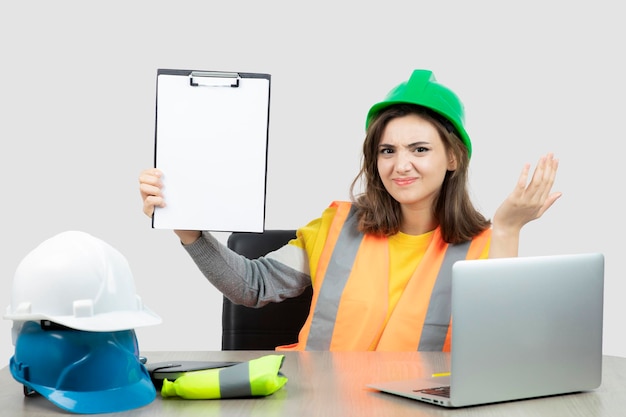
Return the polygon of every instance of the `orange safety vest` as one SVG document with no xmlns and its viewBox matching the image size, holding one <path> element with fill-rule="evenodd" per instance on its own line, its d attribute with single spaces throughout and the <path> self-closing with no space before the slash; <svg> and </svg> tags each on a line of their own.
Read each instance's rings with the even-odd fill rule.
<svg viewBox="0 0 626 417">
<path fill-rule="evenodd" d="M 292 345 L 280 346 L 276 350 L 326 350 L 363 351 L 367 350 L 390 351 L 449 351 L 450 345 L 451 311 L 451 273 L 453 263 L 461 259 L 478 259 L 490 240 L 490 228 L 476 236 L 472 241 L 453 245 L 448 244 L 442 240 L 439 228 L 435 230 L 432 240 L 423 258 L 407 285 L 386 325 L 385 321 L 388 310 L 388 282 L 389 268 L 388 239 L 359 232 L 356 227 L 358 220 L 350 202 L 336 202 L 337 212 L 331 224 L 327 239 L 318 264 L 310 313 L 300 332 L 298 342 Z M 377 345 L 372 346 L 382 330 L 382 334 Z"/>
</svg>

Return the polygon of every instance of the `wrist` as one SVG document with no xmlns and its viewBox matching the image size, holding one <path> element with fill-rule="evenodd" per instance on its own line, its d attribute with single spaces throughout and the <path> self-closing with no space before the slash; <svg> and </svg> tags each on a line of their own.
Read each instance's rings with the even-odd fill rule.
<svg viewBox="0 0 626 417">
<path fill-rule="evenodd" d="M 174 230 L 175 234 L 176 234 L 183 245 L 188 245 L 193 243 L 199 239 L 201 235 L 201 231 L 189 230 Z"/>
<path fill-rule="evenodd" d="M 492 227 L 490 249 L 489 254 L 489 258 L 515 257 L 518 256 L 520 232 L 520 228 L 511 227 L 507 228 L 498 226 L 494 224 Z"/>
</svg>

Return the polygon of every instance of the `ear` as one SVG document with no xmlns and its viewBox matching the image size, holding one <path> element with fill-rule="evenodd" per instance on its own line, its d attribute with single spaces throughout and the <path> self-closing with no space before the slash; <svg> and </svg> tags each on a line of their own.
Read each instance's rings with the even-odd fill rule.
<svg viewBox="0 0 626 417">
<path fill-rule="evenodd" d="M 447 170 L 450 171 L 455 171 L 457 168 L 457 160 L 453 152 L 448 152 L 448 163 Z"/>
</svg>

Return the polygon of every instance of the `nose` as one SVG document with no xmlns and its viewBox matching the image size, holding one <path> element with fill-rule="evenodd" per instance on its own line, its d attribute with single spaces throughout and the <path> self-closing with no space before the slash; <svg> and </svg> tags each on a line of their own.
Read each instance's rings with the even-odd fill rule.
<svg viewBox="0 0 626 417">
<path fill-rule="evenodd" d="M 406 151 L 402 151 L 395 154 L 397 155 L 395 167 L 396 172 L 400 173 L 404 173 L 408 172 L 412 169 L 412 165 L 410 155 Z"/>
</svg>

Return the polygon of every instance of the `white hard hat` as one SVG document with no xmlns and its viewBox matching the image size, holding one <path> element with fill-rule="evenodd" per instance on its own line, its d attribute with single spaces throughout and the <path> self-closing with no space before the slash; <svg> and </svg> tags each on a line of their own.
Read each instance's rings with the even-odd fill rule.
<svg viewBox="0 0 626 417">
<path fill-rule="evenodd" d="M 131 329 L 161 323 L 161 318 L 142 304 L 140 297 L 136 293 L 133 276 L 126 258 L 121 253 L 105 242 L 86 233 L 78 231 L 68 231 L 59 234 L 43 242 L 28 254 L 19 264 L 14 275 L 11 303 L 4 317 L 15 322 L 47 320 L 78 330 L 106 332 Z"/>
</svg>

